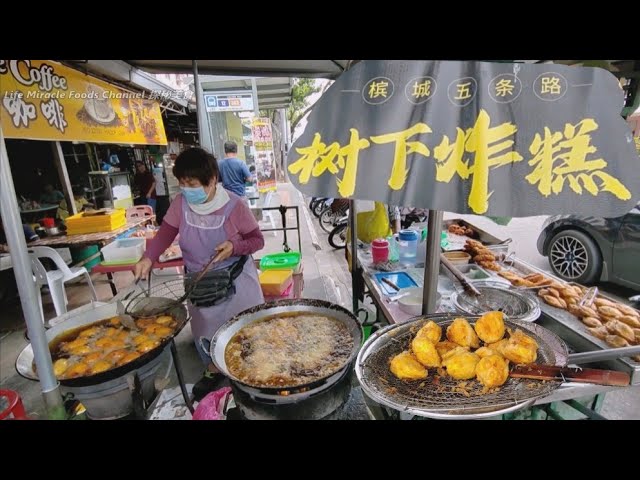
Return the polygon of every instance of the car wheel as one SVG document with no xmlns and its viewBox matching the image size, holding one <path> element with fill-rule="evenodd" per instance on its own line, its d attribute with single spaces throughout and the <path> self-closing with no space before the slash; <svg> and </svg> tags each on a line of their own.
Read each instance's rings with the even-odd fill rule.
<svg viewBox="0 0 640 480">
<path fill-rule="evenodd" d="M 586 284 L 595 282 L 599 277 L 602 266 L 602 256 L 597 246 L 592 238 L 582 232 L 575 230 L 565 230 L 555 235 L 550 242 L 548 252 L 548 259 L 553 272 L 564 280 Z"/>
</svg>

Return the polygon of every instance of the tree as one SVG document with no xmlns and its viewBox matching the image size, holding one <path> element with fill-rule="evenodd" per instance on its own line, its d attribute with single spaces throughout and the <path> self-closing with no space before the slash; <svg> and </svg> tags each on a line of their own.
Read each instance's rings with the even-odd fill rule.
<svg viewBox="0 0 640 480">
<path fill-rule="evenodd" d="M 290 130 L 292 138 L 296 127 L 301 120 L 307 115 L 313 106 L 313 104 L 309 105 L 308 102 L 310 96 L 321 91 L 321 87 L 319 87 L 314 79 L 308 79 L 298 79 L 292 87 L 292 98 L 291 103 L 287 111 L 287 115 L 290 125 Z M 322 89 L 322 94 L 328 88 L 329 82 Z"/>
</svg>

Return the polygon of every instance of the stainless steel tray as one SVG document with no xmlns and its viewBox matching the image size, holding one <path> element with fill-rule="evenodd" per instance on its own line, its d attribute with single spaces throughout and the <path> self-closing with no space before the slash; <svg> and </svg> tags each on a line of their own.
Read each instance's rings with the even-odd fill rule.
<svg viewBox="0 0 640 480">
<path fill-rule="evenodd" d="M 576 351 L 581 352 L 601 350 L 610 348 L 605 342 L 593 336 L 587 331 L 587 327 L 575 316 L 567 311 L 553 307 L 541 301 L 540 306 L 542 313 L 538 323 L 552 331 L 568 343 L 570 347 Z M 627 372 L 631 377 L 631 385 L 640 385 L 640 363 L 634 361 L 630 358 L 619 359 L 600 362 L 598 365 L 604 368 Z M 541 270 L 523 261 L 516 258 L 512 269 L 520 274 L 541 273 L 563 284 L 572 285 L 576 284 L 564 281 L 550 273 Z M 600 297 L 616 302 L 618 301 L 605 295 L 599 294 Z"/>
</svg>

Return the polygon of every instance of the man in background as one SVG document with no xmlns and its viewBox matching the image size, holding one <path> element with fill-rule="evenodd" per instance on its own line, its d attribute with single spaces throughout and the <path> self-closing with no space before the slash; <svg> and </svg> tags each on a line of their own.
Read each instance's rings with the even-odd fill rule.
<svg viewBox="0 0 640 480">
<path fill-rule="evenodd" d="M 224 143 L 225 158 L 219 162 L 220 177 L 224 188 L 242 197 L 246 197 L 245 182 L 254 182 L 254 177 L 250 172 L 245 162 L 237 158 L 237 144 L 231 140 Z"/>
<path fill-rule="evenodd" d="M 146 205 L 151 206 L 154 212 L 156 211 L 156 183 L 155 178 L 143 162 L 138 161 L 136 164 L 136 168 L 137 172 L 134 177 L 134 184 L 139 191 L 141 196 L 145 201 Z"/>
<path fill-rule="evenodd" d="M 62 200 L 64 200 L 64 195 L 59 191 L 55 189 L 52 184 L 45 184 L 43 188 L 43 193 L 41 194 L 40 201 L 42 204 L 53 205 L 59 205 Z"/>
</svg>

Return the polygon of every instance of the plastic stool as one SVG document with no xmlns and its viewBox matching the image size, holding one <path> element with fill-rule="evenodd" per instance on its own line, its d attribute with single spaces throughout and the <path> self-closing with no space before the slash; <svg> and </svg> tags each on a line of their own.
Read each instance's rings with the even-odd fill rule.
<svg viewBox="0 0 640 480">
<path fill-rule="evenodd" d="M 0 412 L 0 420 L 9 419 L 21 419 L 26 420 L 27 418 L 25 410 L 21 399 L 17 392 L 10 390 L 0 390 L 0 397 L 3 397 L 7 399 L 9 404 L 7 408 Z"/>
</svg>

